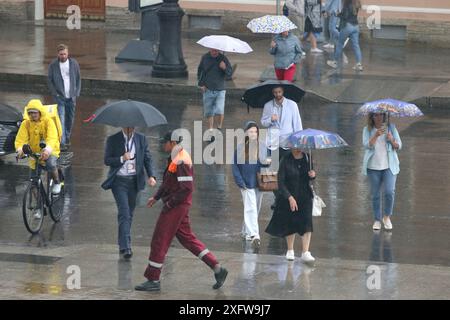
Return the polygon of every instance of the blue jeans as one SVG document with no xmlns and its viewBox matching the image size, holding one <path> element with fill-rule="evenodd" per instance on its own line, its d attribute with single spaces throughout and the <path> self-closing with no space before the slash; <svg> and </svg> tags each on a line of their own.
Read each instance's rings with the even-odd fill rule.
<svg viewBox="0 0 450 320">
<path fill-rule="evenodd" d="M 204 92 L 203 96 L 204 116 L 207 118 L 212 117 L 216 115 L 224 115 L 225 99 L 226 90 L 221 90 L 219 91 L 206 89 L 205 94 Z"/>
<path fill-rule="evenodd" d="M 352 44 L 353 52 L 354 50 L 355 58 L 357 63 L 362 63 L 362 55 L 361 50 L 359 44 L 359 26 L 350 24 L 352 23 L 347 23 L 345 27 L 340 30 L 339 37 L 335 53 L 335 61 L 340 62 L 342 58 L 343 48 L 346 39 L 349 38 Z"/>
<path fill-rule="evenodd" d="M 118 238 L 119 250 L 131 249 L 131 228 L 134 210 L 136 206 L 136 202 L 138 191 L 137 192 L 136 176 L 126 177 L 116 176 L 112 188 L 112 192 L 114 196 L 118 210 Z"/>
<path fill-rule="evenodd" d="M 75 101 L 71 98 L 68 99 L 63 97 L 54 97 L 58 105 L 58 113 L 60 120 L 62 128 L 62 137 L 61 144 L 65 144 L 69 142 L 74 121 L 75 115 Z"/>
<path fill-rule="evenodd" d="M 382 216 L 381 213 L 381 195 L 383 190 L 384 196 L 384 216 L 390 216 L 393 214 L 393 210 L 395 197 L 395 187 L 397 175 L 393 175 L 390 169 L 382 170 L 374 170 L 368 169 L 367 174 L 370 182 L 371 192 L 371 197 L 374 216 L 375 221 L 381 221 Z"/>
<path fill-rule="evenodd" d="M 335 14 L 331 14 L 329 17 L 329 26 L 328 26 L 330 37 L 330 43 L 334 44 L 336 48 L 338 42 L 339 36 L 339 32 L 337 28 L 337 23 L 339 19 Z"/>
</svg>

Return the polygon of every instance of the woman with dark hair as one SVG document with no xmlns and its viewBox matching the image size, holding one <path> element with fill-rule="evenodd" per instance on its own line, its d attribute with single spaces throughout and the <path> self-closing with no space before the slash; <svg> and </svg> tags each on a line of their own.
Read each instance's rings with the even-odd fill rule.
<svg viewBox="0 0 450 320">
<path fill-rule="evenodd" d="M 311 53 L 321 53 L 324 52 L 317 47 L 317 36 L 323 31 L 322 24 L 321 14 L 322 14 L 322 0 L 305 0 L 305 18 L 304 35 L 303 40 L 309 40 L 311 44 Z"/>
<path fill-rule="evenodd" d="M 395 125 L 386 123 L 386 113 L 371 113 L 368 117 L 368 122 L 363 131 L 363 145 L 365 149 L 363 164 L 363 174 L 368 176 L 371 189 L 371 195 L 374 218 L 373 230 L 381 230 L 381 220 L 386 230 L 392 230 L 392 224 L 390 218 L 393 213 L 396 179 L 400 170 L 397 152 L 403 145 Z M 384 196 L 384 214 L 383 219 L 381 213 L 381 195 L 383 190 Z"/>
<path fill-rule="evenodd" d="M 313 206 L 313 192 L 310 184 L 310 180 L 315 179 L 316 175 L 315 171 L 311 169 L 312 166 L 308 155 L 299 149 L 291 149 L 291 153 L 285 156 L 281 161 L 278 173 L 278 187 L 280 196 L 276 198 L 276 203 L 274 212 L 271 220 L 265 231 L 273 236 L 286 238 L 287 244 L 286 260 L 295 260 L 294 248 L 295 234 L 298 233 L 302 238 L 302 251 L 301 260 L 306 263 L 311 263 L 315 261 L 309 250 L 312 232 L 313 232 L 312 214 Z"/>
<path fill-rule="evenodd" d="M 244 219 L 242 229 L 242 235 L 247 241 L 251 241 L 253 248 L 257 249 L 260 245 L 260 238 L 258 220 L 262 199 L 262 193 L 258 190 L 257 179 L 257 174 L 265 162 L 266 156 L 266 150 L 264 145 L 260 146 L 259 137 L 259 129 L 255 121 L 248 121 L 245 126 L 245 143 L 238 146 L 234 155 L 234 159 L 232 169 L 236 185 L 240 188 L 244 205 Z"/>
<path fill-rule="evenodd" d="M 362 60 L 362 55 L 359 43 L 359 36 L 360 32 L 358 22 L 358 14 L 361 7 L 361 0 L 343 0 L 343 7 L 341 12 L 338 16 L 340 19 L 340 29 L 338 41 L 335 53 L 334 60 L 327 61 L 328 65 L 333 68 L 337 68 L 342 58 L 344 45 L 347 38 L 351 40 L 353 50 L 355 55 L 356 63 L 353 69 L 359 71 L 363 71 Z"/>
</svg>

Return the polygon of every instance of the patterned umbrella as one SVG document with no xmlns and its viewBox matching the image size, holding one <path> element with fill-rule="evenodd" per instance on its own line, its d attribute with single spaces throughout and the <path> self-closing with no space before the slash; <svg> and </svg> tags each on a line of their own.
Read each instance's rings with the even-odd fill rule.
<svg viewBox="0 0 450 320">
<path fill-rule="evenodd" d="M 247 27 L 254 33 L 264 33 L 277 34 L 297 28 L 297 26 L 289 20 L 286 16 L 282 15 L 267 15 L 262 17 L 253 19 L 248 23 Z"/>
<path fill-rule="evenodd" d="M 245 42 L 239 39 L 224 35 L 212 35 L 201 38 L 197 43 L 205 47 L 227 52 L 239 53 L 243 53 L 245 54 L 253 51 L 251 47 Z"/>
<path fill-rule="evenodd" d="M 322 149 L 342 147 L 349 146 L 342 137 L 335 133 L 313 129 L 308 128 L 291 134 L 288 140 L 288 144 L 290 148 L 309 149 L 307 150 L 318 149 Z"/>
<path fill-rule="evenodd" d="M 360 116 L 365 116 L 371 113 L 388 113 L 389 116 L 396 117 L 416 117 L 423 116 L 422 111 L 414 104 L 406 102 L 393 99 L 384 99 L 366 103 L 358 110 L 357 115 Z"/>
</svg>

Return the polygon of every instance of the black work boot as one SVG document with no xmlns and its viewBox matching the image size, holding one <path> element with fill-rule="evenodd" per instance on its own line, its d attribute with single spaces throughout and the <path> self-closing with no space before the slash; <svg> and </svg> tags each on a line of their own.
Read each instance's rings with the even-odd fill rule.
<svg viewBox="0 0 450 320">
<path fill-rule="evenodd" d="M 149 280 L 135 287 L 135 290 L 140 291 L 147 291 L 151 292 L 160 291 L 161 287 L 160 286 L 160 281 L 151 281 Z"/>
<path fill-rule="evenodd" d="M 228 271 L 224 268 L 222 266 L 219 272 L 214 274 L 216 281 L 217 282 L 213 285 L 213 289 L 218 289 L 222 286 L 225 281 L 228 274 Z"/>
</svg>

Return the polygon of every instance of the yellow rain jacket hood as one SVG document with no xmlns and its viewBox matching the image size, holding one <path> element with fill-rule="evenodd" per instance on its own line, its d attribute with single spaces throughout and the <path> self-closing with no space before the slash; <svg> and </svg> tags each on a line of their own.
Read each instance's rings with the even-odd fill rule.
<svg viewBox="0 0 450 320">
<path fill-rule="evenodd" d="M 21 149 L 24 144 L 29 144 L 34 153 L 41 153 L 41 150 L 39 146 L 40 141 L 45 141 L 47 150 L 49 150 L 53 156 L 59 157 L 60 151 L 60 140 L 57 127 L 54 120 L 48 115 L 47 107 L 43 105 L 39 99 L 34 99 L 29 101 L 24 110 L 24 120 L 19 129 L 15 142 L 15 146 L 16 150 Z M 27 111 L 34 108 L 40 112 L 41 116 L 39 121 L 33 121 L 29 119 Z M 34 161 L 30 161 L 30 165 L 34 168 Z"/>
</svg>

